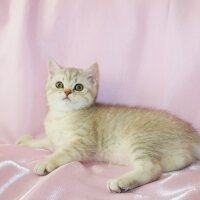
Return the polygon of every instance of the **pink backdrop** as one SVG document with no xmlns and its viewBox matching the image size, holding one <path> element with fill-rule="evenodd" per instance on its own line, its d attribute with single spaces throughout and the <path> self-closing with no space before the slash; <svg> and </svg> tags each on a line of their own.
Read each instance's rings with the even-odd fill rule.
<svg viewBox="0 0 200 200">
<path fill-rule="evenodd" d="M 47 76 L 47 65 L 48 57 L 52 56 L 61 64 L 65 66 L 76 66 L 85 68 L 94 62 L 98 61 L 100 68 L 100 88 L 98 101 L 104 102 L 148 106 L 165 109 L 191 122 L 200 130 L 200 15 L 200 0 L 194 0 L 113 0 L 34 0 L 30 1 L 24 0 L 13 1 L 9 0 L 0 0 L 0 127 L 1 170 L 5 177 L 0 177 L 0 199 L 7 199 L 21 198 L 29 190 L 29 196 L 25 195 L 22 199 L 38 199 L 38 194 L 46 195 L 43 199 L 53 195 L 56 188 L 49 185 L 50 181 L 61 185 L 56 199 L 67 199 L 62 196 L 71 195 L 68 199 L 94 199 L 98 193 L 100 199 L 121 199 L 122 197 L 109 194 L 105 188 L 105 183 L 111 170 L 116 175 L 122 168 L 115 166 L 109 168 L 107 165 L 73 163 L 58 170 L 47 177 L 35 177 L 29 169 L 34 165 L 34 162 L 44 157 L 46 153 L 42 151 L 16 147 L 13 143 L 20 135 L 30 133 L 37 136 L 42 133 L 43 129 L 42 125 L 44 116 L 47 109 L 45 95 L 45 83 Z M 170 199 L 174 194 L 177 198 L 184 193 L 179 199 L 195 198 L 198 193 L 195 176 L 199 176 L 200 168 L 197 163 L 193 168 L 167 175 L 171 182 L 165 184 L 169 179 L 150 184 L 129 194 L 124 194 L 123 199 L 141 198 L 142 194 L 145 200 L 149 198 Z M 18 191 L 14 188 L 16 175 L 21 181 L 18 185 Z M 81 183 L 87 176 L 91 176 L 86 185 Z M 79 184 L 77 188 L 70 187 L 70 183 Z M 65 173 L 66 177 L 63 181 L 60 174 Z M 85 190 L 94 196 L 85 196 Z M 168 193 L 158 191 L 168 188 Z M 98 173 L 91 171 L 96 166 Z M 190 186 L 184 180 L 189 180 Z M 65 183 L 68 176 L 70 181 Z M 75 177 L 81 177 L 80 181 Z M 11 186 L 9 180 L 13 180 Z M 68 194 L 69 188 L 72 193 Z"/>
</svg>

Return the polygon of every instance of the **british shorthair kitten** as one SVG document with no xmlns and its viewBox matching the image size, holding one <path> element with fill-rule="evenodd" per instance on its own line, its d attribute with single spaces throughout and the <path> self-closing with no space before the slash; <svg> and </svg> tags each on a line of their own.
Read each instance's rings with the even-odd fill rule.
<svg viewBox="0 0 200 200">
<path fill-rule="evenodd" d="M 35 166 L 34 173 L 40 175 L 44 175 L 67 163 L 74 161 L 94 160 L 105 161 L 122 165 L 128 165 L 133 166 L 133 170 L 108 181 L 107 186 L 111 192 L 123 192 L 156 180 L 161 177 L 162 173 L 181 169 L 193 163 L 196 159 L 200 159 L 200 137 L 195 129 L 188 123 L 164 111 L 156 110 L 148 108 L 120 106 L 99 104 L 95 103 L 98 89 L 98 64 L 94 64 L 86 70 L 75 68 L 63 68 L 54 61 L 50 59 L 48 80 L 46 86 L 46 92 L 49 109 L 44 122 L 46 136 L 42 139 L 35 139 L 30 136 L 24 136 L 18 139 L 17 144 L 27 146 L 38 148 L 44 148 L 53 152 L 52 155 Z"/>
</svg>

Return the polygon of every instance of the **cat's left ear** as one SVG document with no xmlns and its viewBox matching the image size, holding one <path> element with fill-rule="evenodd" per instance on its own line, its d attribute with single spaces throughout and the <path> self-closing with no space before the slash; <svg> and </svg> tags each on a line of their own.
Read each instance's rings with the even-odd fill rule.
<svg viewBox="0 0 200 200">
<path fill-rule="evenodd" d="M 54 74 L 61 69 L 63 68 L 58 64 L 57 63 L 52 57 L 50 57 L 48 63 L 48 70 L 50 75 L 53 75 Z"/>
<path fill-rule="evenodd" d="M 88 80 L 92 82 L 93 83 L 97 83 L 98 82 L 99 76 L 98 64 L 96 62 L 86 70 L 87 74 L 87 76 Z"/>
</svg>

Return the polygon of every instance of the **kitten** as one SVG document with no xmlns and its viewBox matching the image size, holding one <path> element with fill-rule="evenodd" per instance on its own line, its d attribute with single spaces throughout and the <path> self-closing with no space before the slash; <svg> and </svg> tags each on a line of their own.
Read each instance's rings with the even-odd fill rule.
<svg viewBox="0 0 200 200">
<path fill-rule="evenodd" d="M 46 92 L 49 109 L 44 124 L 46 133 L 46 137 L 42 139 L 35 139 L 30 136 L 24 136 L 18 139 L 17 144 L 31 147 L 48 149 L 53 152 L 52 155 L 35 166 L 34 172 L 39 175 L 44 175 L 67 163 L 74 161 L 94 160 L 111 162 L 118 164 L 130 165 L 134 166 L 134 170 L 108 181 L 107 186 L 110 191 L 115 192 L 123 192 L 156 180 L 161 177 L 162 173 L 181 169 L 193 163 L 196 159 L 200 159 L 200 137 L 195 129 L 188 123 L 164 111 L 156 110 L 148 108 L 117 106 L 98 104 L 95 103 L 98 87 L 98 65 L 94 64 L 86 70 L 74 68 L 63 68 L 54 61 L 50 59 L 49 64 L 49 73 L 46 88 Z"/>
</svg>

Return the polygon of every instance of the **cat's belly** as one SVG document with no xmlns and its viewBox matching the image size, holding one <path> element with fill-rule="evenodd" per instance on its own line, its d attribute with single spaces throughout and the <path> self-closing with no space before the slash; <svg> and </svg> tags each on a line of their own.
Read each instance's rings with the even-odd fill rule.
<svg viewBox="0 0 200 200">
<path fill-rule="evenodd" d="M 98 150 L 96 154 L 94 159 L 98 161 L 104 161 L 115 164 L 123 165 L 127 165 L 131 162 L 129 162 L 129 158 L 126 146 L 125 144 L 116 144 L 112 146 L 109 146 L 109 148 L 106 148 L 106 147 L 100 150 Z"/>
</svg>

